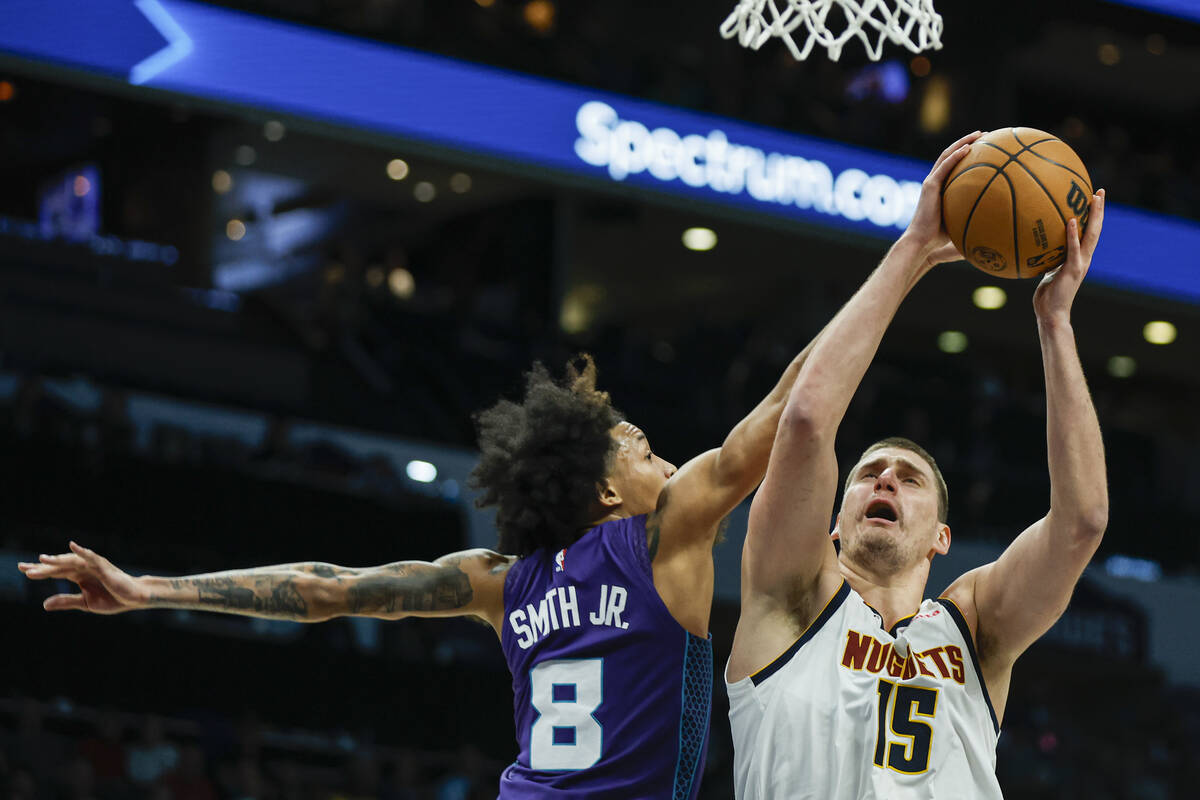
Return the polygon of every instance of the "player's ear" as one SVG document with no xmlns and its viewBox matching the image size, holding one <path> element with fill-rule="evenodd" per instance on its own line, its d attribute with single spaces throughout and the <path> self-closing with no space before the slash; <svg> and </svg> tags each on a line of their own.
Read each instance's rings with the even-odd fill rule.
<svg viewBox="0 0 1200 800">
<path fill-rule="evenodd" d="M 949 526 L 943 523 L 938 523 L 937 528 L 937 537 L 935 541 L 934 548 L 935 552 L 943 555 L 947 554 L 950 548 L 951 538 L 951 531 Z"/>
<path fill-rule="evenodd" d="M 622 503 L 622 499 L 618 490 L 609 478 L 606 478 L 596 484 L 597 494 L 596 502 L 605 510 L 609 510 L 618 506 Z"/>
<path fill-rule="evenodd" d="M 840 518 L 841 516 L 839 511 L 835 519 L 834 527 L 830 535 L 831 540 L 835 541 L 840 538 Z"/>
</svg>

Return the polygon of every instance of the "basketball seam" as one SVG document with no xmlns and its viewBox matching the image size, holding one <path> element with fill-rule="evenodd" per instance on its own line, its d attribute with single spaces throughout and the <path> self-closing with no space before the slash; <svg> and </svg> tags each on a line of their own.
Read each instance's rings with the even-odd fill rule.
<svg viewBox="0 0 1200 800">
<path fill-rule="evenodd" d="M 1031 143 L 1027 148 L 1032 155 L 1061 168 L 1076 176 L 1088 186 L 1090 195 L 1092 189 L 1090 180 L 1064 164 L 1058 162 L 1031 149 L 1039 144 L 1057 140 L 1053 138 L 1048 138 Z M 1019 143 L 1020 141 L 1014 130 L 1013 136 Z"/>
<path fill-rule="evenodd" d="M 993 164 L 987 163 L 981 163 L 972 165 L 963 169 L 944 184 L 942 192 L 943 192 L 943 197 L 945 193 L 956 180 L 967 172 L 976 169 L 990 167 L 999 170 L 1000 168 Z"/>
<path fill-rule="evenodd" d="M 967 234 L 974 214 L 983 197 L 997 177 L 1003 177 L 1009 186 L 1010 195 L 1013 199 L 1014 207 L 1014 235 L 1016 230 L 1015 211 L 1015 191 L 1011 180 L 1004 174 L 1003 169 L 998 169 L 996 174 L 988 182 L 979 193 L 970 211 L 964 224 L 962 240 L 964 249 L 966 249 L 967 243 Z M 1018 267 L 1018 278 L 1019 276 L 1019 265 Z M 968 254 L 963 253 L 964 257 Z"/>
</svg>

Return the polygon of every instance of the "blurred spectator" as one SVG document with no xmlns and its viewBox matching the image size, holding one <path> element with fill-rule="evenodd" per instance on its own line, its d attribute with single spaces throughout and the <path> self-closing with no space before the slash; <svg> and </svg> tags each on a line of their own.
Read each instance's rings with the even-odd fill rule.
<svg viewBox="0 0 1200 800">
<path fill-rule="evenodd" d="M 179 750 L 175 745 L 166 739 L 162 718 L 151 714 L 144 717 L 141 739 L 128 749 L 127 770 L 131 781 L 139 786 L 148 787 L 156 783 L 168 773 L 175 769 L 179 761 Z"/>
<path fill-rule="evenodd" d="M 208 776 L 204 751 L 197 745 L 191 744 L 185 746 L 182 751 L 178 768 L 167 777 L 166 784 L 170 791 L 173 800 L 217 800 L 217 791 Z"/>
<path fill-rule="evenodd" d="M 126 753 L 122 738 L 122 729 L 117 715 L 112 711 L 106 709 L 97 716 L 92 733 L 80 743 L 79 750 L 90 766 L 95 782 L 97 794 L 105 798 L 113 798 L 120 794 L 125 785 L 126 773 Z"/>
</svg>

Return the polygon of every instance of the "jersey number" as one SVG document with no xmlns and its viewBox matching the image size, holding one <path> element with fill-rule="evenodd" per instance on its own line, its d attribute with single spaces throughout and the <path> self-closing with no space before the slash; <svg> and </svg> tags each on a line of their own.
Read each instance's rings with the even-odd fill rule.
<svg viewBox="0 0 1200 800">
<path fill-rule="evenodd" d="M 936 711 L 938 690 L 903 684 L 896 684 L 881 678 L 878 685 L 878 721 L 877 738 L 874 756 L 874 764 L 908 774 L 919 774 L 928 770 L 933 730 L 929 723 L 918 721 L 915 717 L 932 718 Z M 888 741 L 888 726 L 892 733 L 901 738 L 901 741 Z M 885 722 L 890 719 L 890 726 Z"/>
<path fill-rule="evenodd" d="M 539 770 L 581 770 L 592 766 L 601 758 L 602 728 L 593 715 L 603 701 L 603 659 L 564 659 L 540 663 L 530 672 L 531 703 L 539 715 L 532 725 L 530 733 L 530 767 Z"/>
</svg>

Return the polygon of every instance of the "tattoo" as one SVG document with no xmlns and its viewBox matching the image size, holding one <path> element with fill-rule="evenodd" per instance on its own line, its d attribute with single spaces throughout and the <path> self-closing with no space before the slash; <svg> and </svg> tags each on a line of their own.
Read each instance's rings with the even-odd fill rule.
<svg viewBox="0 0 1200 800">
<path fill-rule="evenodd" d="M 313 575 L 324 578 L 335 578 L 340 574 L 338 569 L 329 564 L 319 563 L 314 563 L 309 568 Z"/>
<path fill-rule="evenodd" d="M 348 594 L 350 612 L 363 614 L 414 611 L 438 611 L 462 608 L 473 599 L 474 593 L 468 576 L 457 566 L 457 562 L 447 563 L 443 561 L 441 565 L 388 565 L 387 574 L 362 578 L 350 587 Z"/>
<path fill-rule="evenodd" d="M 650 563 L 654 561 L 659 544 L 660 536 L 660 524 L 656 513 L 647 518 L 647 543 Z"/>
<path fill-rule="evenodd" d="M 172 588 L 181 590 L 196 589 L 198 605 L 215 609 L 235 612 L 240 611 L 251 611 L 259 615 L 287 619 L 305 619 L 308 614 L 308 605 L 292 578 L 269 574 L 260 576 L 220 577 L 171 579 Z"/>
</svg>

